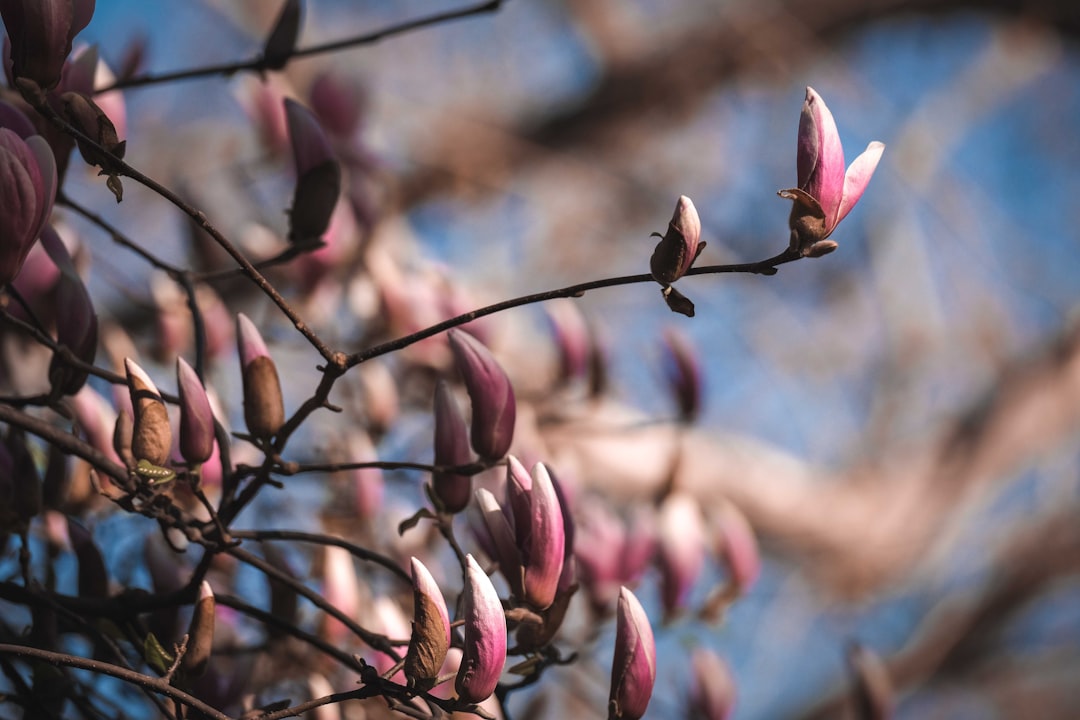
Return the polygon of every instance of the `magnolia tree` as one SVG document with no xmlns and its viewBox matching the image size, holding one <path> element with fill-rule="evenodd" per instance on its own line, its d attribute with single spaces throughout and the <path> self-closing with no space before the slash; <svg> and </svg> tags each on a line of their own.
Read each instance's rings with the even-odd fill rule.
<svg viewBox="0 0 1080 720">
<path fill-rule="evenodd" d="M 671 311 L 693 318 L 695 304 L 675 286 L 685 276 L 740 273 L 766 277 L 792 262 L 825 256 L 837 248 L 833 234 L 866 190 L 885 146 L 875 141 L 848 166 L 836 124 L 822 96 L 807 87 L 791 146 L 796 186 L 778 193 L 790 202 L 789 240 L 764 260 L 710 265 L 693 200 L 671 187 L 672 215 L 638 275 L 604 278 L 475 307 L 449 271 L 416 277 L 405 260 L 368 242 L 379 215 L 370 187 L 379 181 L 358 133 L 365 111 L 357 89 L 329 70 L 285 91 L 281 72 L 293 61 L 499 9 L 497 0 L 316 47 L 297 45 L 304 18 L 301 0 L 283 2 L 257 58 L 154 76 L 141 71 L 137 44 L 121 68 L 107 69 L 92 46 L 71 50 L 94 13 L 94 0 L 3 0 L 6 86 L 0 90 L 0 274 L 3 348 L 0 463 L 0 532 L 7 570 L 1 582 L 0 662 L 4 716 L 228 718 L 509 716 L 515 691 L 557 683 L 569 671 L 595 675 L 608 692 L 583 692 L 573 712 L 627 719 L 644 717 L 666 660 L 692 679 L 680 710 L 689 717 L 728 718 L 736 693 L 724 661 L 705 646 L 683 656 L 657 653 L 656 639 L 679 616 L 714 624 L 754 584 L 760 568 L 754 530 L 734 501 L 706 505 L 671 481 L 649 500 L 630 503 L 581 488 L 571 467 L 559 467 L 559 445 L 537 433 L 537 398 L 521 396 L 497 351 L 513 342 L 486 318 L 521 305 L 546 304 L 557 367 L 543 389 L 567 415 L 605 395 L 605 357 L 574 299 L 600 288 L 632 284 L 660 294 Z M 287 229 L 261 245 L 229 236 L 179 188 L 126 161 L 125 88 L 239 73 L 251 75 L 250 109 L 267 151 L 293 170 Z M 83 281 L 96 256 L 63 219 L 81 216 L 139 267 L 155 271 L 156 316 L 149 329 L 135 317 L 103 311 Z M 160 196 L 195 227 L 182 261 L 168 260 L 153 238 L 123 221 L 133 185 Z M 698 416 L 701 392 L 699 361 L 682 334 L 665 337 L 680 427 Z M 884 717 L 891 701 L 888 676 L 872 651 L 856 647 L 851 657 L 867 717 Z M 116 222 L 71 197 L 64 182 L 80 162 L 98 171 L 103 198 L 122 204 Z M 281 527 L 266 503 L 292 494 L 307 509 L 329 497 L 320 525 Z M 387 523 L 389 496 L 417 498 L 382 485 L 390 469 L 424 491 L 424 501 Z M 141 533 L 131 557 L 115 558 L 100 530 L 118 516 L 132 516 L 124 532 Z M 690 600 L 710 561 L 722 579 L 703 602 Z M 364 277 L 368 301 L 351 303 L 342 291 L 346 278 Z M 654 612 L 639 600 L 643 577 L 659 600 Z M 319 355 L 318 364 L 296 359 L 298 344 Z M 600 671 L 591 660 L 597 647 L 610 648 Z M 349 336 L 332 329 L 348 313 Z"/>
</svg>

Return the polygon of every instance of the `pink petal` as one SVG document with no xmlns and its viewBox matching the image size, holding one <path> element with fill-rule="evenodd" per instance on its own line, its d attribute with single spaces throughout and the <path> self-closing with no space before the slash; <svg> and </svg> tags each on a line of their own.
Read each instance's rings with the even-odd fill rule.
<svg viewBox="0 0 1080 720">
<path fill-rule="evenodd" d="M 855 159 L 847 170 L 844 180 L 843 193 L 836 219 L 836 224 L 844 219 L 861 197 L 867 186 L 879 162 L 884 150 L 885 145 L 877 140 L 869 144 L 866 150 Z"/>
</svg>

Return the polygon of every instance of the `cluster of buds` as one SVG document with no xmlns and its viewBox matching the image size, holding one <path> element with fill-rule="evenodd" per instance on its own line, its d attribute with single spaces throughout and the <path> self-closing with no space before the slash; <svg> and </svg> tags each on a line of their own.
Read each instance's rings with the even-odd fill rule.
<svg viewBox="0 0 1080 720">
<path fill-rule="evenodd" d="M 837 243 L 828 239 L 840 221 L 844 219 L 861 197 L 867 186 L 884 151 L 884 143 L 874 141 L 845 169 L 844 153 L 835 121 L 824 101 L 813 88 L 807 87 L 798 132 L 797 159 L 797 187 L 779 192 L 780 196 L 793 201 L 789 224 L 791 234 L 789 251 L 803 257 L 819 257 L 835 250 Z"/>
<path fill-rule="evenodd" d="M 551 606 L 559 592 L 565 558 L 566 533 L 562 508 L 550 474 L 542 463 L 536 463 L 531 474 L 511 455 L 508 459 L 505 500 L 502 504 L 485 488 L 477 490 L 477 499 L 487 533 L 485 540 L 509 585 L 514 597 L 539 611 Z"/>
</svg>

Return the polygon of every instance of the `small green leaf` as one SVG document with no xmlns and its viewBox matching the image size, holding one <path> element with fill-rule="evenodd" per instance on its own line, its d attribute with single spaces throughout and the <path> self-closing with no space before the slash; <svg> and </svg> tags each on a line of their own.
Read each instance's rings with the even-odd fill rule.
<svg viewBox="0 0 1080 720">
<path fill-rule="evenodd" d="M 165 650 L 153 633 L 148 633 L 144 642 L 144 646 L 143 650 L 144 658 L 148 665 L 160 675 L 164 676 L 169 670 L 175 662 L 175 657 Z"/>
</svg>

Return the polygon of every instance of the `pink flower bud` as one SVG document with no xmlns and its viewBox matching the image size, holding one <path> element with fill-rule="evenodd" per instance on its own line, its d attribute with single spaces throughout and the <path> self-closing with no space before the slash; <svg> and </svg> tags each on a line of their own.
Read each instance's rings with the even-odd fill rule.
<svg viewBox="0 0 1080 720">
<path fill-rule="evenodd" d="M 348 83 L 339 75 L 331 71 L 323 71 L 315 79 L 310 89 L 310 104 L 327 131 L 342 139 L 350 138 L 358 129 L 364 110 L 365 103 L 361 91 Z"/>
<path fill-rule="evenodd" d="M 276 368 L 268 353 L 265 343 L 255 325 L 241 312 L 237 317 L 237 334 L 242 371 L 245 420 L 249 431 L 255 437 L 267 439 L 275 435 L 284 423 L 284 409 L 280 383 Z"/>
<path fill-rule="evenodd" d="M 518 546 L 511 520 L 493 494 L 485 488 L 479 488 L 476 492 L 477 507 L 484 522 L 484 528 L 479 531 L 481 545 L 493 558 L 498 564 L 500 570 L 510 586 L 511 593 L 516 597 L 524 597 L 524 583 L 521 552 Z"/>
<path fill-rule="evenodd" d="M 650 259 L 650 268 L 653 278 L 662 285 L 669 285 L 683 276 L 690 268 L 706 244 L 700 242 L 701 230 L 700 218 L 691 200 L 686 195 L 680 197 L 666 233 L 657 245 Z"/>
<path fill-rule="evenodd" d="M 716 517 L 716 525 L 718 532 L 718 552 L 727 568 L 731 590 L 729 594 L 733 597 L 745 594 L 756 581 L 760 574 L 761 562 L 757 541 L 753 530 L 745 516 L 733 503 L 725 502 L 720 508 Z"/>
<path fill-rule="evenodd" d="M 213 452 L 214 440 L 214 418 L 205 389 L 194 369 L 182 358 L 177 357 L 177 374 L 181 414 L 180 421 L 180 451 L 185 461 L 192 465 L 198 465 L 207 461 Z"/>
<path fill-rule="evenodd" d="M 1 0 L 0 5 L 0 16 L 3 20 L 11 43 L 10 51 L 13 76 L 17 79 L 24 78 L 33 81 L 42 90 L 52 88 L 59 82 L 64 61 L 71 51 L 73 37 L 88 24 L 94 11 L 94 0 Z"/>
<path fill-rule="evenodd" d="M 703 393 L 700 359 L 685 334 L 673 327 L 667 327 L 663 333 L 665 356 L 664 364 L 670 390 L 679 410 L 679 420 L 688 423 L 694 421 L 700 413 Z"/>
<path fill-rule="evenodd" d="M 789 223 L 791 230 L 791 250 L 805 256 L 819 256 L 835 249 L 837 244 L 825 241 L 858 201 L 868 185 L 885 147 L 883 143 L 875 141 L 845 170 L 844 152 L 834 118 L 822 99 L 812 88 L 807 87 L 799 125 L 797 149 L 797 165 L 798 187 L 780 192 L 781 196 L 794 201 Z"/>
<path fill-rule="evenodd" d="M 517 545 L 521 549 L 524 575 L 524 599 L 537 609 L 544 609 L 551 605 L 556 595 L 564 561 L 565 536 L 562 512 L 552 481 L 544 464 L 538 463 L 532 471 L 532 486 L 528 493 L 528 520 L 516 526 Z M 516 465 L 524 472 L 523 468 L 511 455 L 509 467 Z"/>
<path fill-rule="evenodd" d="M 507 635 L 506 621 L 500 600 L 491 581 L 472 557 L 468 554 L 463 594 L 464 598 L 464 637 L 462 661 L 456 678 L 455 685 L 459 698 L 466 703 L 480 703 L 494 692 L 506 661 Z"/>
<path fill-rule="evenodd" d="M 129 358 L 125 358 L 125 365 L 131 402 L 134 412 L 131 451 L 135 460 L 146 460 L 157 466 L 164 466 L 169 458 L 172 441 L 172 433 L 166 408 L 157 388 L 145 371 Z"/>
<path fill-rule="evenodd" d="M 411 561 L 414 601 L 414 617 L 409 647 L 406 655 L 404 669 L 411 685 L 427 688 L 433 685 L 444 662 L 450 641 L 450 625 L 448 609 L 441 591 L 429 571 L 417 558 L 413 557 Z"/>
<path fill-rule="evenodd" d="M 635 720 L 643 716 L 650 700 L 656 676 L 656 648 L 652 629 L 647 616 L 640 603 L 631 591 L 622 586 L 619 596 L 616 619 L 616 633 L 612 667 L 608 712 L 609 720 Z"/>
<path fill-rule="evenodd" d="M 733 709 L 735 702 L 735 684 L 727 665 L 715 652 L 703 647 L 696 647 L 691 656 L 692 677 L 689 695 L 689 711 L 686 717 L 704 720 L 727 720 Z"/>
<path fill-rule="evenodd" d="M 666 617 L 670 618 L 685 605 L 689 592 L 701 573 L 705 559 L 705 530 L 700 508 L 696 500 L 686 493 L 676 492 L 667 496 L 659 510 L 658 526 L 659 556 L 662 579 L 662 599 Z"/>
<path fill-rule="evenodd" d="M 456 401 L 445 381 L 439 380 L 436 386 L 434 404 L 435 421 L 434 464 L 438 466 L 464 465 L 472 461 L 467 428 Z M 436 471 L 432 477 L 432 492 L 445 512 L 458 513 L 467 506 L 472 494 L 472 476 Z"/>
<path fill-rule="evenodd" d="M 512 443 L 516 416 L 516 403 L 512 385 L 505 372 L 484 345 L 467 333 L 453 328 L 447 334 L 456 365 L 464 380 L 472 405 L 471 438 L 473 448 L 482 458 L 497 459 L 504 457 Z"/>
<path fill-rule="evenodd" d="M 25 138 L 7 127 L 0 127 L 0 235 L 5 239 L 0 252 L 0 286 L 9 283 L 17 276 L 28 253 L 41 233 L 50 214 L 56 194 L 57 182 L 56 167 L 52 152 L 44 138 L 36 134 Z"/>
<path fill-rule="evenodd" d="M 78 359 L 86 363 L 93 363 L 96 352 L 98 336 L 98 321 L 89 295 L 63 242 L 52 227 L 46 226 L 41 235 L 41 246 L 59 271 L 55 291 L 55 306 L 60 309 L 56 317 L 57 343 L 69 348 Z M 50 383 L 54 389 L 66 395 L 73 395 L 81 389 L 88 376 L 87 371 L 73 367 L 64 362 L 58 354 L 54 354 L 49 367 Z"/>
<path fill-rule="evenodd" d="M 340 166 L 332 151 L 328 140 L 314 115 L 300 104 L 290 99 L 285 99 L 285 112 L 297 175 L 297 183 L 290 212 L 290 225 L 289 238 L 294 242 L 317 239 L 321 237 L 326 230 L 340 193 L 341 179 Z"/>
</svg>

